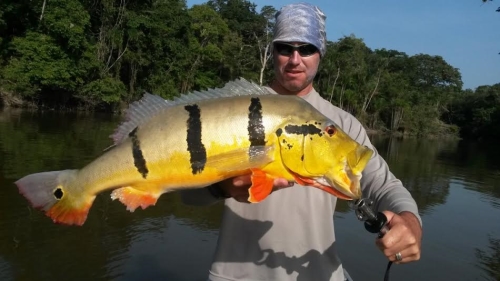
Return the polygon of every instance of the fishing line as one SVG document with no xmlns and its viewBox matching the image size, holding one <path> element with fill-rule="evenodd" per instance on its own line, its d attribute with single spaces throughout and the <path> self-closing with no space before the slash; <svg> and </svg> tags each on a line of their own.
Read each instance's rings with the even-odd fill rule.
<svg viewBox="0 0 500 281">
<path fill-rule="evenodd" d="M 384 281 L 389 281 L 389 274 L 391 266 L 393 262 L 391 261 L 388 262 L 388 263 L 384 277 Z"/>
</svg>

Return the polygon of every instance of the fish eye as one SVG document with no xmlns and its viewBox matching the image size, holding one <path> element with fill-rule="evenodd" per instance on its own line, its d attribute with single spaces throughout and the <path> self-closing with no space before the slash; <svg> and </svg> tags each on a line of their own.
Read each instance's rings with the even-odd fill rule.
<svg viewBox="0 0 500 281">
<path fill-rule="evenodd" d="M 336 128 L 332 125 L 328 126 L 325 130 L 325 131 L 329 136 L 333 136 L 336 132 Z"/>
</svg>

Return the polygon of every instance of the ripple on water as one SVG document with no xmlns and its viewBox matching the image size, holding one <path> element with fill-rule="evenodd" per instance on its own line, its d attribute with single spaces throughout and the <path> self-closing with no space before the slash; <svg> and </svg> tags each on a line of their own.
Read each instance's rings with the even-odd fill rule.
<svg viewBox="0 0 500 281">
<path fill-rule="evenodd" d="M 500 173 L 494 172 L 496 173 L 486 174 L 477 177 L 481 178 L 479 179 L 474 177 L 458 176 L 454 176 L 450 178 L 450 183 L 456 184 L 459 187 L 479 193 L 479 200 L 489 204 L 496 209 L 500 209 Z"/>
<path fill-rule="evenodd" d="M 13 280 L 13 276 L 12 272 L 11 267 L 7 261 L 0 255 L 0 280 L 5 281 Z"/>
</svg>

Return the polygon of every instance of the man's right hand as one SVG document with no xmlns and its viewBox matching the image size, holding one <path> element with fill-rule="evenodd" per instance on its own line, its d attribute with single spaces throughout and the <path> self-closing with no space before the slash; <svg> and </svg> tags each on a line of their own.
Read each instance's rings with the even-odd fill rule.
<svg viewBox="0 0 500 281">
<path fill-rule="evenodd" d="M 249 203 L 248 199 L 249 197 L 249 193 L 248 191 L 251 185 L 251 175 L 249 174 L 227 179 L 222 181 L 217 184 L 221 189 L 226 196 L 231 197 L 240 202 Z M 274 180 L 274 187 L 272 192 L 281 189 L 293 186 L 293 182 L 288 182 L 286 179 L 280 178 Z"/>
</svg>

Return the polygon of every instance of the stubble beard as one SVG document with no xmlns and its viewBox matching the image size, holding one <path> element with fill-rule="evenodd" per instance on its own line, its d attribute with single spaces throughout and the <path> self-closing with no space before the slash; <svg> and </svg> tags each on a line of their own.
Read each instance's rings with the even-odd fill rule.
<svg viewBox="0 0 500 281">
<path fill-rule="evenodd" d="M 302 81 L 297 79 L 287 80 L 285 77 L 281 76 L 280 79 L 277 79 L 279 83 L 280 83 L 282 87 L 291 93 L 297 93 L 301 91 L 311 84 L 313 81 L 315 75 L 313 74 L 308 74 L 306 78 Z"/>
</svg>

